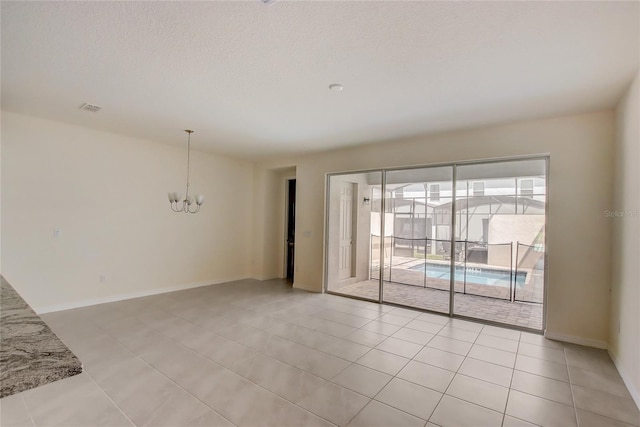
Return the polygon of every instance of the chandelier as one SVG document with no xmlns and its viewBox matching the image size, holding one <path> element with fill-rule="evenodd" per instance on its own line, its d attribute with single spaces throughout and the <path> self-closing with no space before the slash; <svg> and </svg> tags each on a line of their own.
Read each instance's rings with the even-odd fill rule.
<svg viewBox="0 0 640 427">
<path fill-rule="evenodd" d="M 187 168 L 186 193 L 185 198 L 181 201 L 182 194 L 175 192 L 168 193 L 171 209 L 175 212 L 181 212 L 194 214 L 198 212 L 204 200 L 204 196 L 200 195 L 196 195 L 194 200 L 189 194 L 189 188 L 190 184 L 189 180 L 190 170 L 190 139 L 191 135 L 194 131 L 188 129 L 184 131 L 188 133 L 188 145 Z M 195 200 L 195 208 L 191 208 Z"/>
</svg>

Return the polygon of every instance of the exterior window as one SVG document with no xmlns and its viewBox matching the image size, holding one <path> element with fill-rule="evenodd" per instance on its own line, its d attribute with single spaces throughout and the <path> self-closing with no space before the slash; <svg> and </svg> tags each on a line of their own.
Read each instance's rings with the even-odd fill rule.
<svg viewBox="0 0 640 427">
<path fill-rule="evenodd" d="M 532 198 L 534 189 L 533 184 L 533 180 L 531 179 L 524 179 L 520 180 L 520 195 L 521 197 L 525 197 Z"/>
<path fill-rule="evenodd" d="M 485 194 L 485 183 L 481 181 L 476 181 L 478 182 L 473 182 L 473 188 L 472 186 L 473 192 L 473 196 L 484 196 Z"/>
<path fill-rule="evenodd" d="M 438 184 L 431 184 L 429 187 L 430 197 L 431 202 L 435 201 L 440 201 L 440 185 Z"/>
</svg>

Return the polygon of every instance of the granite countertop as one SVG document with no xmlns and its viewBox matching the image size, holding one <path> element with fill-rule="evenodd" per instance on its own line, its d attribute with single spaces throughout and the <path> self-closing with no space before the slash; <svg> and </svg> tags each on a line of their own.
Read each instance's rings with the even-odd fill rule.
<svg viewBox="0 0 640 427">
<path fill-rule="evenodd" d="M 82 363 L 31 308 L 4 278 L 0 276 L 1 285 L 0 296 L 0 398 L 81 373 L 82 369 Z"/>
</svg>

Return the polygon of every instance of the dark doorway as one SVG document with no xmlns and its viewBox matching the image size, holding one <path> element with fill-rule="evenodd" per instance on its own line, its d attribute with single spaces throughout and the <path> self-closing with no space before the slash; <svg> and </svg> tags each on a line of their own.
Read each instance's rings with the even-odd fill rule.
<svg viewBox="0 0 640 427">
<path fill-rule="evenodd" d="M 295 213 L 296 191 L 296 179 L 291 179 L 287 181 L 287 244 L 286 267 L 286 277 L 293 285 L 294 277 L 294 264 L 295 242 Z"/>
</svg>

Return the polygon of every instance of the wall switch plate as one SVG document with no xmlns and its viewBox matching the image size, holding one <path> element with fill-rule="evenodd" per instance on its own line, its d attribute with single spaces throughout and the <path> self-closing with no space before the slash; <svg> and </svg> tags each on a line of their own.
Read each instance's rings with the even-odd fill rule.
<svg viewBox="0 0 640 427">
<path fill-rule="evenodd" d="M 54 230 L 54 234 L 53 232 L 54 238 L 58 238 L 61 237 L 61 230 L 57 228 L 55 229 Z"/>
</svg>

